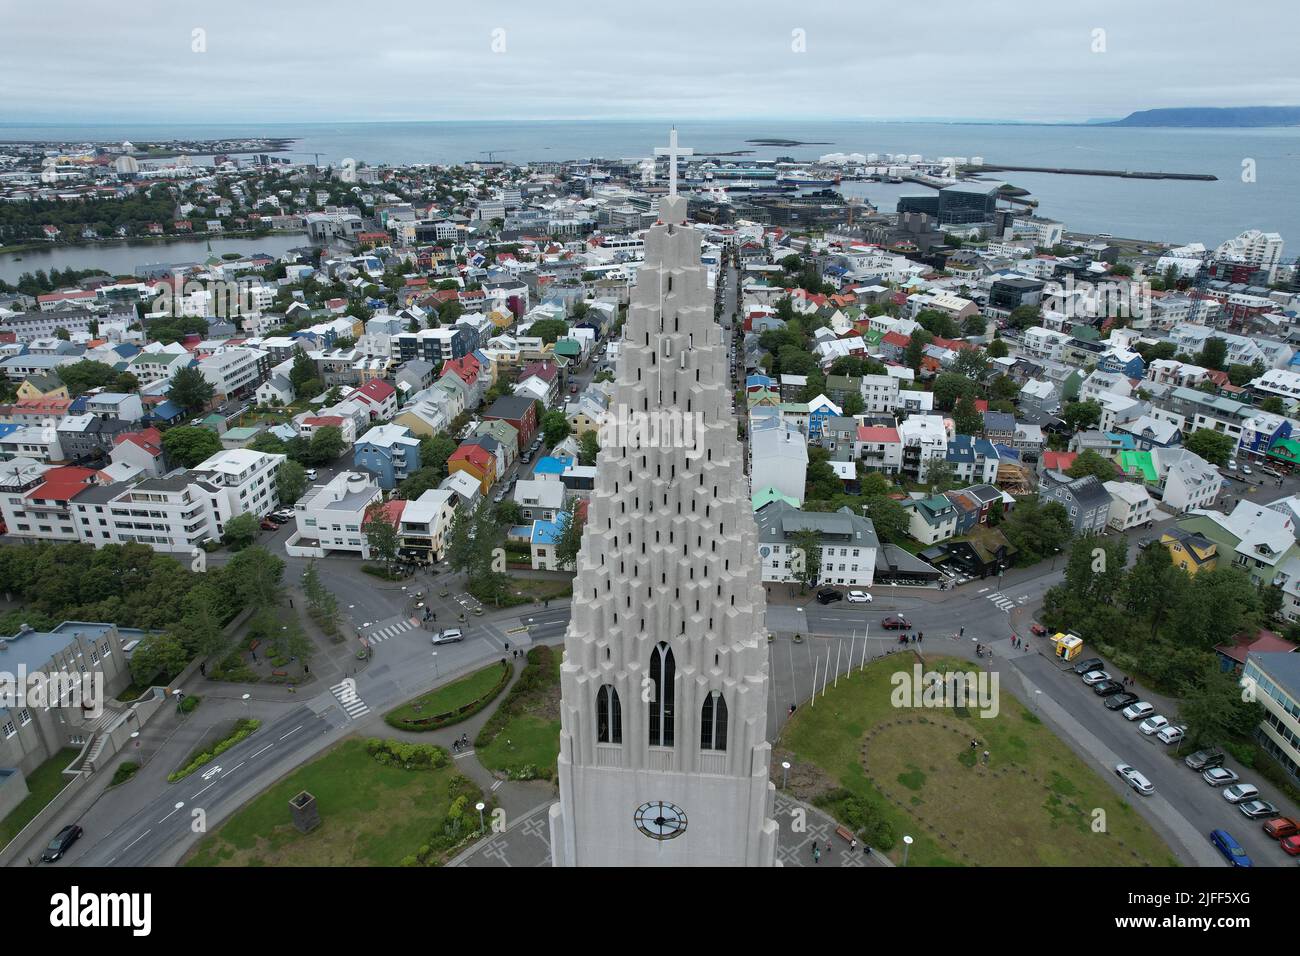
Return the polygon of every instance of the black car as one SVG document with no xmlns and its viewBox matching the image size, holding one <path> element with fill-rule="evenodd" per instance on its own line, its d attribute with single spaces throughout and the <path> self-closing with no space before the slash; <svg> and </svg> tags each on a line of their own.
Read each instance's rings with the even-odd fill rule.
<svg viewBox="0 0 1300 956">
<path fill-rule="evenodd" d="M 1091 671 L 1103 669 L 1104 663 L 1101 659 L 1095 658 L 1091 658 L 1074 665 L 1074 672 L 1079 675 L 1087 674 Z"/>
<path fill-rule="evenodd" d="M 1109 710 L 1116 711 L 1123 709 L 1129 705 L 1138 701 L 1137 695 L 1127 692 L 1124 692 L 1107 697 L 1103 705 Z"/>
<path fill-rule="evenodd" d="M 1122 686 L 1119 682 L 1111 680 L 1104 680 L 1092 686 L 1093 691 L 1099 696 L 1104 697 L 1109 697 L 1122 692 Z"/>
<path fill-rule="evenodd" d="M 1186 765 L 1193 770 L 1202 771 L 1222 766 L 1225 759 L 1225 753 L 1219 748 L 1208 748 L 1196 752 L 1185 758 Z"/>
<path fill-rule="evenodd" d="M 833 588 L 825 588 L 818 591 L 816 596 L 819 603 L 824 605 L 839 601 L 843 599 L 843 595 Z"/>
<path fill-rule="evenodd" d="M 67 825 L 61 829 L 55 837 L 42 853 L 41 858 L 43 862 L 55 862 L 63 856 L 77 839 L 82 835 L 83 831 L 79 825 Z"/>
</svg>

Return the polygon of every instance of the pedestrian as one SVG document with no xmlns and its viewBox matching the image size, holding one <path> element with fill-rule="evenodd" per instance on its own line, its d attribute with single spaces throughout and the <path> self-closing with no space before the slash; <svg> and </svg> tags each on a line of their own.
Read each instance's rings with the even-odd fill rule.
<svg viewBox="0 0 1300 956">
<path fill-rule="evenodd" d="M 972 750 L 977 749 L 978 745 L 978 741 L 972 737 L 970 744 Z"/>
<path fill-rule="evenodd" d="M 506 650 L 510 650 L 510 645 L 508 641 L 506 641 L 504 646 Z"/>
<path fill-rule="evenodd" d="M 814 843 L 813 855 L 815 864 L 820 864 L 821 853 L 820 848 Z"/>
<path fill-rule="evenodd" d="M 200 667 L 200 672 L 202 676 L 206 676 L 206 664 L 201 662 Z"/>
<path fill-rule="evenodd" d="M 303 670 L 304 674 L 308 674 L 309 672 L 309 667 L 308 665 L 305 661 L 303 665 Z"/>
<path fill-rule="evenodd" d="M 850 852 L 856 851 L 857 845 L 856 838 L 852 838 L 850 842 Z"/>
<path fill-rule="evenodd" d="M 923 638 L 923 632 L 918 632 L 917 639 L 917 643 L 919 644 L 922 642 Z"/>
<path fill-rule="evenodd" d="M 832 848 L 831 842 L 828 840 L 826 847 L 826 851 L 825 851 L 828 856 L 831 852 Z"/>
<path fill-rule="evenodd" d="M 985 750 L 983 753 L 983 762 L 986 766 L 989 761 L 989 751 Z"/>
<path fill-rule="evenodd" d="M 959 637 L 964 637 L 964 630 L 965 630 L 964 626 L 961 626 L 959 630 Z"/>
<path fill-rule="evenodd" d="M 256 662 L 257 660 L 255 652 L 256 651 L 250 650 L 250 654 L 253 662 Z"/>
</svg>

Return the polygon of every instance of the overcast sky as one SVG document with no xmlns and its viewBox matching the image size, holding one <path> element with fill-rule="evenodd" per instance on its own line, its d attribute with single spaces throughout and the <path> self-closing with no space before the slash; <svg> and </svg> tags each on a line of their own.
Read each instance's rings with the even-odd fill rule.
<svg viewBox="0 0 1300 956">
<path fill-rule="evenodd" d="M 790 117 L 862 119 L 988 119 L 1072 122 L 1160 106 L 1300 105 L 1300 64 L 1295 0 L 1249 0 L 1239 8 L 1216 1 L 1062 3 L 1049 0 L 928 1 L 660 0 L 651 3 L 488 0 L 461 2 L 249 0 L 137 0 L 107 5 L 84 0 L 0 0 L 0 123 L 342 121 L 469 119 Z"/>
</svg>

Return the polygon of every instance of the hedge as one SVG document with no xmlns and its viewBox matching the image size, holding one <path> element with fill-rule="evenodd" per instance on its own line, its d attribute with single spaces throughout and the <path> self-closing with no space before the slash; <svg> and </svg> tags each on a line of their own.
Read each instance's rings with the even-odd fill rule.
<svg viewBox="0 0 1300 956">
<path fill-rule="evenodd" d="M 260 727 L 260 720 L 254 719 L 239 719 L 232 734 L 214 746 L 212 750 L 203 752 L 193 759 L 189 765 L 168 775 L 168 782 L 175 782 L 191 774 L 217 757 L 248 737 Z"/>
<path fill-rule="evenodd" d="M 513 670 L 502 661 L 500 679 L 489 691 L 480 697 L 450 712 L 416 718 L 404 718 L 396 716 L 400 708 L 385 715 L 385 722 L 396 729 L 419 732 L 436 730 L 462 721 L 481 711 L 497 697 L 510 681 Z"/>
</svg>

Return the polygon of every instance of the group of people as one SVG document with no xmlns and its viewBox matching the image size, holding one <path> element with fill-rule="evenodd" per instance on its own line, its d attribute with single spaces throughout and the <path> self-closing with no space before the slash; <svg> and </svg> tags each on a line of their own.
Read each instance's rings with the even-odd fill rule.
<svg viewBox="0 0 1300 956">
<path fill-rule="evenodd" d="M 903 645 L 913 643 L 920 644 L 923 638 L 923 632 L 918 632 L 914 635 L 904 633 L 899 635 L 898 644 Z"/>
<path fill-rule="evenodd" d="M 819 864 L 823 853 L 821 846 L 818 841 L 814 840 L 811 847 L 813 859 L 815 864 Z M 849 848 L 851 852 L 856 852 L 858 841 L 854 838 L 850 840 Z M 863 852 L 865 856 L 870 856 L 872 848 L 868 845 L 864 845 Z M 832 849 L 829 839 L 825 845 L 825 854 L 829 855 Z"/>
<path fill-rule="evenodd" d="M 453 741 L 453 752 L 459 752 L 466 751 L 470 748 L 470 744 L 467 734 L 462 734 L 461 736 Z"/>
</svg>

